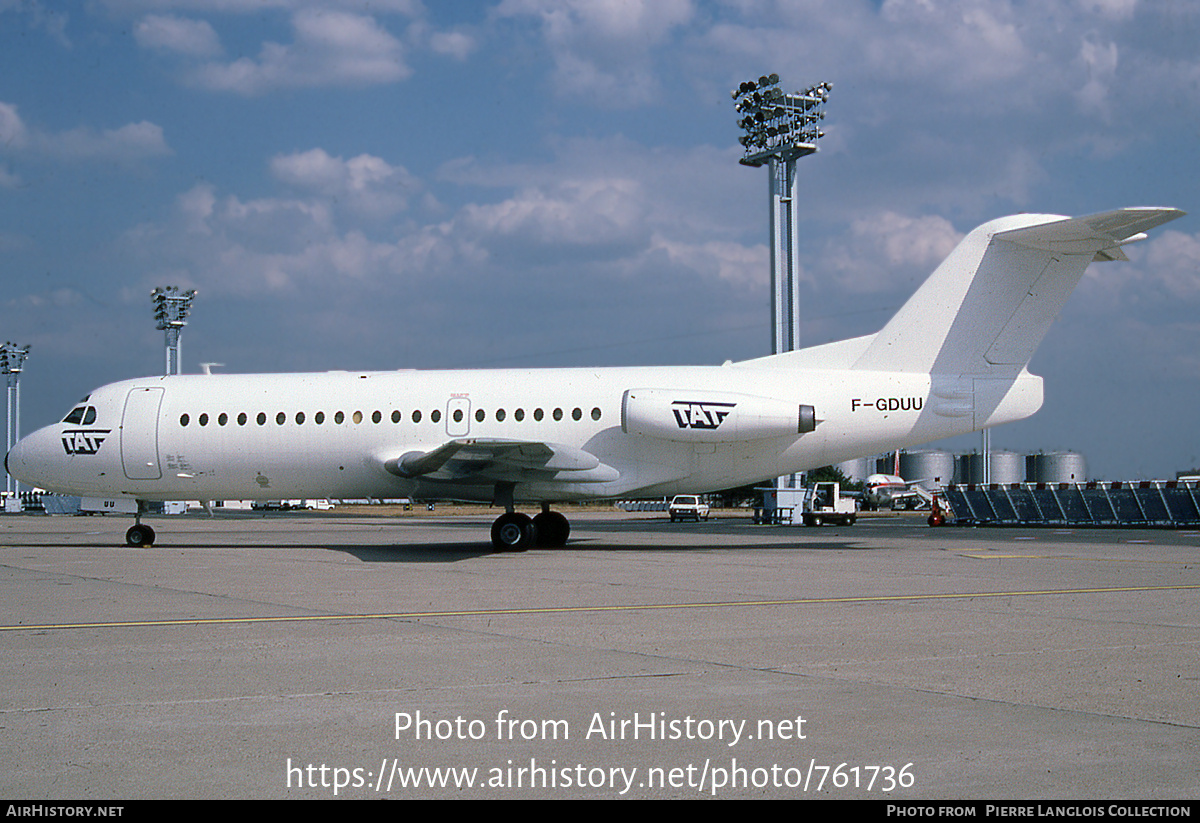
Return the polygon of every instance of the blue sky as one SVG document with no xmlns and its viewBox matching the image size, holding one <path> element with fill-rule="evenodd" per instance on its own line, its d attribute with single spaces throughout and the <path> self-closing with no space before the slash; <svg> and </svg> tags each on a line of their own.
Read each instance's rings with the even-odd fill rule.
<svg viewBox="0 0 1200 823">
<path fill-rule="evenodd" d="M 524 0 L 473 2 L 246 0 L 96 0 L 75 5 L 0 0 L 0 338 L 33 345 L 22 384 L 23 430 L 50 423 L 96 384 L 162 371 L 162 333 L 154 330 L 149 293 L 157 285 L 199 289 L 182 345 L 185 372 L 208 360 L 233 371 L 718 363 L 769 351 L 766 171 L 742 168 L 730 90 L 745 79 L 777 71 L 788 89 L 833 82 L 820 153 L 800 162 L 805 346 L 876 331 L 968 229 L 996 216 L 1025 211 L 1075 215 L 1139 204 L 1197 210 L 1200 135 L 1200 3 L 1123 0 L 1010 1 Z M 1128 250 L 1131 262 L 1092 266 L 1030 367 L 1046 377 L 1046 404 L 1035 418 L 995 430 L 992 445 L 1019 451 L 1071 449 L 1085 453 L 1093 475 L 1111 478 L 1164 477 L 1200 464 L 1200 224 L 1188 216 Z"/>
</svg>

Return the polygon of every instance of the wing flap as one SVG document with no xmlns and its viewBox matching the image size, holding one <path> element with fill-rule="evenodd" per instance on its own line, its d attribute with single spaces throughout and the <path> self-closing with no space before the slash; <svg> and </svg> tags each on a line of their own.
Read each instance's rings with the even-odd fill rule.
<svg viewBox="0 0 1200 823">
<path fill-rule="evenodd" d="M 585 450 L 561 444 L 533 441 L 473 438 L 464 438 L 450 441 L 428 452 L 412 451 L 395 458 L 384 459 L 383 466 L 387 471 L 401 477 L 448 481 L 532 482 L 549 480 L 586 483 L 607 482 L 618 479 L 621 474 Z"/>
</svg>

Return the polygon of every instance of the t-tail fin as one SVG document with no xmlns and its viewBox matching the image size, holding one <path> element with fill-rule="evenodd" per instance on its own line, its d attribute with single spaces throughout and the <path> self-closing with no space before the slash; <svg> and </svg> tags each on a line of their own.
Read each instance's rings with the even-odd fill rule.
<svg viewBox="0 0 1200 823">
<path fill-rule="evenodd" d="M 1026 365 L 1090 262 L 1127 259 L 1119 247 L 1144 238 L 1147 230 L 1185 214 L 1170 208 L 1129 208 L 1083 217 L 1025 214 L 996 219 L 971 231 L 870 343 L 853 364 L 854 369 L 957 375 L 1003 376 L 1018 374 Z"/>
</svg>

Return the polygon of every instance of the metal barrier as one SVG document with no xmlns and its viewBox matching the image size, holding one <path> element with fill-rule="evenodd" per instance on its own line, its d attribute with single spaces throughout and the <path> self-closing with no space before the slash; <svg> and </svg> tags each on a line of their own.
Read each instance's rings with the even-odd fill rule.
<svg viewBox="0 0 1200 823">
<path fill-rule="evenodd" d="M 1193 481 L 1135 481 L 1104 483 L 1028 483 L 946 486 L 941 494 L 953 513 L 946 522 L 960 525 L 1013 525 L 1123 527 L 1200 527 L 1200 483 Z"/>
</svg>

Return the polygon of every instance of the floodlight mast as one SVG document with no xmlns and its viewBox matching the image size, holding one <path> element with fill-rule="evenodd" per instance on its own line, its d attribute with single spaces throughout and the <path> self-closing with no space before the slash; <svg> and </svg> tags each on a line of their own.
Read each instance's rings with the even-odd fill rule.
<svg viewBox="0 0 1200 823">
<path fill-rule="evenodd" d="M 816 126 L 825 116 L 823 108 L 833 84 L 824 81 L 801 92 L 786 94 L 779 88 L 780 77 L 774 73 L 741 83 L 731 94 L 741 118 L 737 123 L 746 132 L 738 139 L 746 152 L 739 162 L 752 167 L 769 166 L 772 343 L 772 355 L 799 349 L 799 321 L 798 192 L 796 161 L 817 151 L 816 141 L 825 134 Z M 797 476 L 777 478 L 776 488 L 797 487 Z"/>
<path fill-rule="evenodd" d="M 181 374 L 180 333 L 185 325 L 192 301 L 198 292 L 193 289 L 182 292 L 175 286 L 155 288 L 150 295 L 155 309 L 156 329 L 165 331 L 165 375 Z"/>
<path fill-rule="evenodd" d="M 825 115 L 822 107 L 827 100 L 832 83 L 824 82 L 800 92 L 785 94 L 779 87 L 779 75 L 771 74 L 742 83 L 732 94 L 737 111 L 743 115 L 738 123 L 746 132 L 739 140 L 746 150 L 739 163 L 752 167 L 769 166 L 770 226 L 772 297 L 772 354 L 799 349 L 799 280 L 796 161 L 817 151 L 816 141 L 825 134 L 816 127 Z"/>
<path fill-rule="evenodd" d="M 30 349 L 30 345 L 20 346 L 7 341 L 0 348 L 0 372 L 5 376 L 7 389 L 6 446 L 6 455 L 20 439 L 19 417 L 20 411 L 20 401 L 19 382 L 25 360 Z M 6 483 L 5 490 L 10 501 L 19 493 L 19 485 L 15 477 L 6 472 Z"/>
</svg>

